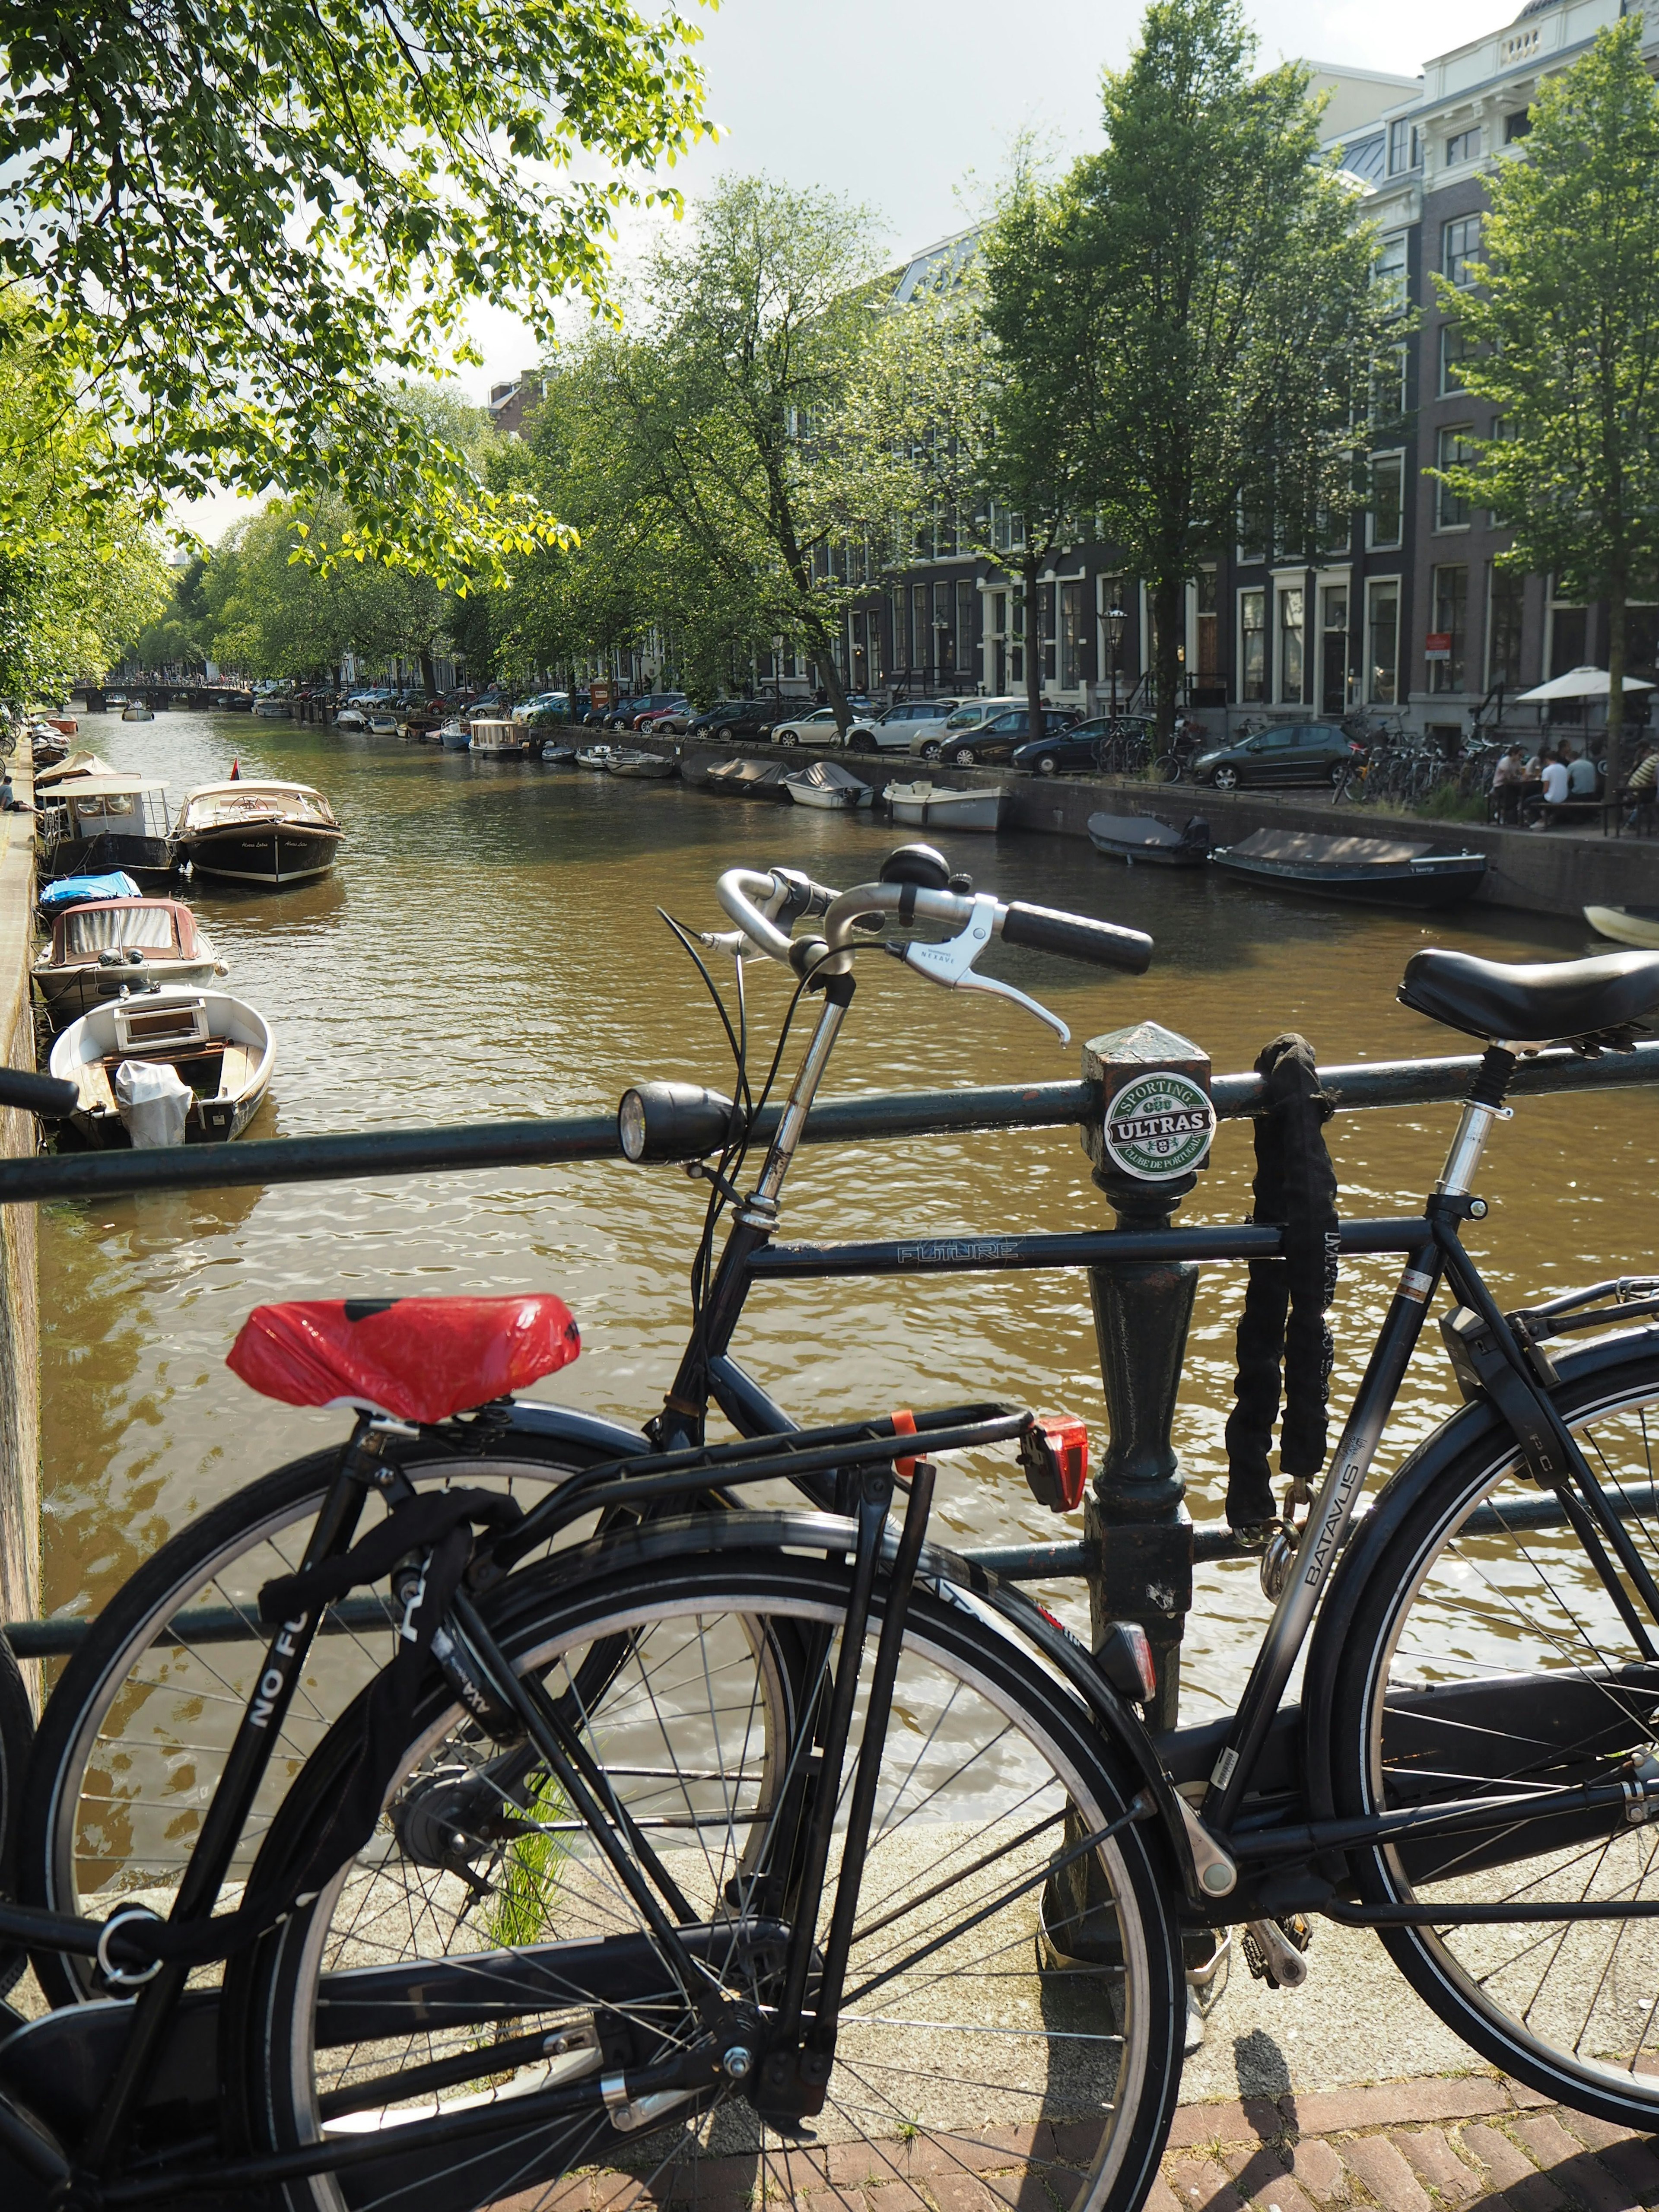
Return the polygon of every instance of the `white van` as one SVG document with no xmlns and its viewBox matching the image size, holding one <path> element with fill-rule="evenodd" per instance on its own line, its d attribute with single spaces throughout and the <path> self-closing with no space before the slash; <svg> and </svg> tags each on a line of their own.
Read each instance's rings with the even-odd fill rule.
<svg viewBox="0 0 1659 2212">
<path fill-rule="evenodd" d="M 919 727 L 909 741 L 908 750 L 928 761 L 937 760 L 945 740 L 979 729 L 995 717 L 1013 708 L 1024 708 L 1027 703 L 1024 694 L 967 701 L 957 708 L 942 723 Z"/>
<path fill-rule="evenodd" d="M 923 729 L 939 729 L 960 702 L 957 698 L 902 699 L 878 716 L 856 715 L 848 728 L 848 742 L 850 746 L 865 750 L 913 750 L 915 737 Z"/>
</svg>

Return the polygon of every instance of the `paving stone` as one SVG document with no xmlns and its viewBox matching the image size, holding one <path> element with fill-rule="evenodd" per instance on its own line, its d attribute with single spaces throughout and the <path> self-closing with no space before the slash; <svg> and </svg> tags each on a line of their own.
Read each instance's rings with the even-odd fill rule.
<svg viewBox="0 0 1659 2212">
<path fill-rule="evenodd" d="M 1301 2136 L 1329 2135 L 1381 2127 L 1420 2124 L 1490 2115 L 1513 2109 L 1506 2086 L 1492 2077 L 1475 2075 L 1287 2095 L 1279 2102 Z"/>
<path fill-rule="evenodd" d="M 1597 2149 L 1598 2160 L 1635 2194 L 1636 2201 L 1644 2207 L 1659 2204 L 1659 2149 L 1650 2138 L 1607 2142 Z"/>
<path fill-rule="evenodd" d="M 1172 2159 L 1165 2167 L 1166 2177 L 1183 2212 L 1243 2212 L 1243 2201 L 1224 2169 L 1212 2160 L 1188 2156 Z"/>
<path fill-rule="evenodd" d="M 1559 2188 L 1589 2212 L 1626 2212 L 1644 2202 L 1639 2194 L 1633 2194 L 1604 2165 L 1580 2147 L 1552 2112 L 1515 2119 L 1510 2131 L 1536 2160 Z"/>
<path fill-rule="evenodd" d="M 1275 2101 L 1265 2098 L 1183 2105 L 1176 2110 L 1167 2147 L 1173 2151 L 1220 2142 L 1225 2144 L 1279 2141 L 1287 2132 L 1285 2117 Z"/>
<path fill-rule="evenodd" d="M 1345 2164 L 1357 2175 L 1386 2212 L 1432 2212 L 1431 2201 L 1400 2150 L 1384 2136 L 1371 2136 L 1345 2142 L 1341 2147 Z"/>
<path fill-rule="evenodd" d="M 1345 2201 L 1351 2193 L 1340 2156 L 1330 2144 L 1316 2137 L 1302 2141 L 1289 2148 L 1287 2153 L 1291 2175 L 1320 2203 Z"/>
<path fill-rule="evenodd" d="M 1146 2200 L 1143 2212 L 1182 2212 L 1180 2203 L 1167 2181 L 1160 2174 L 1154 2181 Z"/>
<path fill-rule="evenodd" d="M 1496 2128 L 1473 2124 L 1462 2130 L 1462 2148 L 1466 2154 L 1472 2154 L 1487 2169 L 1496 2190 L 1500 2191 L 1516 2212 L 1555 2212 L 1567 2202 L 1561 2190 L 1547 2176 L 1540 2173 L 1523 2151 Z"/>
<path fill-rule="evenodd" d="M 1443 2129 L 1426 2129 L 1418 2131 L 1399 2130 L 1389 2137 L 1423 2182 L 1435 2188 L 1452 2202 L 1460 2204 L 1483 2193 L 1485 2185 L 1480 2176 L 1458 2154 L 1453 2142 Z"/>
<path fill-rule="evenodd" d="M 1312 2203 L 1287 2167 L 1279 2150 L 1263 2148 L 1255 2151 L 1234 2150 L 1224 2160 L 1239 2195 L 1248 2197 L 1265 2212 L 1315 2212 Z"/>
<path fill-rule="evenodd" d="M 1638 2140 L 1638 2131 L 1607 2122 L 1595 2115 L 1559 2108 L 1557 2113 L 1563 2125 L 1583 2143 L 1598 2154 L 1613 2143 Z"/>
<path fill-rule="evenodd" d="M 1510 2077 L 1504 2076 L 1504 2084 L 1518 2108 L 1528 2110 L 1551 2106 L 1554 2100 Z"/>
</svg>

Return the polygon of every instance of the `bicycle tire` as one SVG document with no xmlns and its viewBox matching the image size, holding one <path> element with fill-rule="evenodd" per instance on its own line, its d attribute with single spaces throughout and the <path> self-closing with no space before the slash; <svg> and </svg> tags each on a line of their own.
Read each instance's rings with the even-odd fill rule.
<svg viewBox="0 0 1659 2212">
<path fill-rule="evenodd" d="M 16 1871 L 26 1790 L 25 1779 L 34 1731 L 33 1709 L 29 1693 L 9 1642 L 0 1635 L 0 1897 L 13 1898 L 16 1893 Z M 25 1970 L 28 1955 L 21 1945 L 0 1946 L 0 1997 L 9 1992 Z"/>
<path fill-rule="evenodd" d="M 504 2100 L 503 2130 L 446 2152 L 397 2153 L 397 2121 L 441 2110 L 443 2088 L 478 2095 L 477 2026 L 447 2014 L 437 2029 L 424 1995 L 376 2026 L 319 2015 L 343 1990 L 323 1978 L 341 1966 L 418 1970 L 500 1944 L 484 1902 L 470 1931 L 457 1876 L 413 1860 L 399 1838 L 418 1833 L 422 1796 L 468 1747 L 461 1713 L 440 1686 L 423 1701 L 375 1841 L 234 1969 L 227 1987 L 227 2035 L 241 2038 L 236 2119 L 256 2154 L 316 2141 L 327 2124 L 386 2135 L 388 2154 L 347 2177 L 288 2184 L 287 2212 L 338 2212 L 380 2202 L 418 2171 L 424 2212 L 471 2212 L 579 2167 L 599 2167 L 607 2201 L 700 2202 L 699 2186 L 764 2195 L 884 2175 L 901 2204 L 924 2212 L 923 2177 L 947 2188 L 1010 2169 L 1037 2188 L 1045 2175 L 1076 2212 L 1135 2212 L 1155 2177 L 1179 2087 L 1186 1998 L 1174 1893 L 1159 1835 L 1133 1821 L 1085 1860 L 1099 1870 L 1096 1928 L 1112 1923 L 1122 1966 L 1043 1963 L 1037 1897 L 1069 1816 L 1086 1837 L 1127 1816 L 1135 1791 L 1075 1699 L 1014 1645 L 959 1604 L 919 1589 L 912 1595 L 835 2068 L 811 2141 L 775 2133 L 729 2085 L 620 2138 L 600 2113 L 563 2123 L 514 2124 L 515 2089 L 534 2083 L 550 2002 L 515 1965 L 501 1972 L 513 2015 L 486 2004 L 500 2059 L 481 2092 Z M 680 1817 L 694 1844 L 659 1842 L 695 1914 L 710 1921 L 781 1908 L 754 1885 L 793 1864 L 777 1790 L 796 1760 L 746 1765 L 770 1638 L 792 1623 L 826 1650 L 851 1587 L 845 1561 L 737 1547 L 713 1553 L 624 1540 L 568 1573 L 513 1577 L 495 1620 L 504 1650 L 558 1695 L 590 1646 L 628 1644 L 613 1704 L 588 1712 L 583 1735 L 605 1759 L 608 1784 L 641 1819 Z M 533 1912 L 507 1873 L 510 1842 L 489 1861 L 493 1896 L 514 1899 L 514 1944 L 639 1933 L 639 1914 L 597 1854 L 578 1840 L 548 1878 L 546 1855 L 536 1862 Z M 550 1976 L 563 2007 L 642 2039 L 680 2033 L 673 1974 L 662 1966 L 641 2000 L 566 1955 Z M 344 1726 L 295 1784 L 260 1859 L 260 1882 L 293 1866 L 354 1742 Z M 944 1934 L 929 1960 L 910 1954 L 876 2007 L 858 1985 L 904 1946 Z M 760 1963 L 734 1977 L 752 2002 L 768 1995 Z M 528 2021 L 531 2045 L 501 2048 Z"/>
<path fill-rule="evenodd" d="M 1571 1532 L 1522 1527 L 1522 1509 L 1540 1502 L 1508 1431 L 1495 1423 L 1448 1462 L 1406 1470 L 1378 1502 L 1379 1534 L 1361 1547 L 1337 1596 L 1346 1617 L 1339 1650 L 1319 1656 L 1334 1674 L 1331 1782 L 1338 1816 L 1364 1815 L 1406 1804 L 1607 1778 L 1623 1759 L 1659 1742 L 1659 1664 L 1626 1670 L 1636 1654 L 1629 1632 Z M 1550 2099 L 1646 2130 L 1659 2126 L 1659 1921 L 1584 1917 L 1556 1922 L 1382 1928 L 1382 1941 L 1417 1993 L 1479 2053 Z M 1622 1810 L 1566 1814 L 1522 1850 L 1518 1824 L 1498 1822 L 1452 1844 L 1423 1843 L 1352 1854 L 1362 1901 L 1376 1906 L 1547 1902 L 1562 1906 L 1659 1898 L 1659 1829 L 1630 1825 Z M 1645 1506 L 1632 1524 L 1650 1563 L 1659 1558 L 1659 1330 L 1626 1338 L 1559 1385 L 1553 1397 L 1605 1486 Z M 1467 1523 L 1488 1507 L 1498 1523 Z"/>
<path fill-rule="evenodd" d="M 248 1687 L 233 1672 L 238 1653 L 253 1666 L 265 1647 L 258 1637 L 226 1646 L 168 1645 L 184 1656 L 144 1677 L 140 1672 L 179 1612 L 213 1602 L 253 1616 L 259 1583 L 293 1567 L 340 1460 L 338 1448 L 284 1464 L 185 1524 L 112 1597 L 58 1676 L 35 1733 L 18 1841 L 17 1875 L 21 1900 L 64 1913 L 100 1909 L 90 1899 L 112 1888 L 164 1893 L 188 1852 L 187 1838 L 213 1786 L 201 1768 L 220 1748 L 199 1719 L 221 1704 L 227 1728 L 240 1715 Z M 296 1772 L 381 1656 L 357 1634 L 319 1638 L 252 1818 L 262 1824 L 284 1778 Z M 534 1483 L 537 1488 L 608 1456 L 602 1448 L 516 1434 L 509 1443 L 471 1454 L 432 1442 L 408 1446 L 404 1463 L 416 1482 Z M 38 1951 L 32 1962 L 52 2004 L 81 2002 L 97 1994 L 87 1960 Z M 316 1687 L 325 1672 L 349 1682 L 325 1711 Z M 382 1509 L 377 1497 L 367 1502 L 362 1528 L 371 1526 Z M 193 1727 L 195 1736 L 169 1742 L 162 1729 Z M 337 1664 L 346 1644 L 356 1648 L 353 1667 Z M 118 1737 L 108 1726 L 119 1705 Z"/>
<path fill-rule="evenodd" d="M 1165 752 L 1157 757 L 1152 763 L 1155 775 L 1160 782 L 1168 785 L 1178 783 L 1182 778 L 1183 764 L 1180 756 L 1172 752 Z"/>
</svg>

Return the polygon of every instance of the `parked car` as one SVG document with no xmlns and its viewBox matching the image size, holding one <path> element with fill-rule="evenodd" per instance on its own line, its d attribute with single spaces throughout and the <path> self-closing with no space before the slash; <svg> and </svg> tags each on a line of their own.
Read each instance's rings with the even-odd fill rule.
<svg viewBox="0 0 1659 2212">
<path fill-rule="evenodd" d="M 1050 775 L 1061 772 L 1089 772 L 1096 767 L 1096 746 L 1111 727 L 1111 717 L 1097 716 L 1016 746 L 1010 757 L 1010 764 L 1019 770 Z"/>
<path fill-rule="evenodd" d="M 911 750 L 913 739 L 926 728 L 940 726 L 962 702 L 955 698 L 900 700 L 880 714 L 857 716 L 848 728 L 848 743 L 850 746 L 864 750 Z"/>
<path fill-rule="evenodd" d="M 774 699 L 721 701 L 704 713 L 692 716 L 686 731 L 689 735 L 730 738 L 745 738 L 766 734 L 788 711 L 785 704 Z"/>
<path fill-rule="evenodd" d="M 1364 749 L 1336 725 L 1310 721 L 1281 723 L 1230 744 L 1212 746 L 1197 754 L 1191 764 L 1194 782 L 1210 784 L 1223 791 L 1244 787 L 1339 784 L 1352 763 L 1364 755 Z"/>
<path fill-rule="evenodd" d="M 688 703 L 684 695 L 676 693 L 655 693 L 642 695 L 623 702 L 611 710 L 606 720 L 606 727 L 634 732 L 639 729 L 644 718 L 675 708 L 685 708 Z"/>
<path fill-rule="evenodd" d="M 939 759 L 946 739 L 981 729 L 1002 713 L 1026 706 L 1024 698 L 1005 694 L 997 697 L 969 699 L 950 713 L 938 726 L 926 722 L 918 726 L 908 742 L 908 750 L 930 762 Z"/>
<path fill-rule="evenodd" d="M 650 711 L 640 719 L 635 726 L 640 732 L 651 732 L 659 735 L 684 735 L 698 712 L 688 702 L 683 701 L 675 706 Z"/>
<path fill-rule="evenodd" d="M 835 708 L 824 707 L 805 710 L 775 723 L 771 732 L 773 741 L 786 744 L 812 743 L 834 744 L 842 742 Z"/>
</svg>

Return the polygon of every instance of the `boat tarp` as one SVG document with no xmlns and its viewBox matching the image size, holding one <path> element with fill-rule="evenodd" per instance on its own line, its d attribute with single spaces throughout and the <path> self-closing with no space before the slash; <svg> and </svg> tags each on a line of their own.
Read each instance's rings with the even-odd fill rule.
<svg viewBox="0 0 1659 2212">
<path fill-rule="evenodd" d="M 122 898 L 139 897 L 139 885 L 123 872 L 102 874 L 65 877 L 41 889 L 38 902 L 43 910 L 50 912 L 88 902 Z"/>
<path fill-rule="evenodd" d="M 120 904 L 93 903 L 80 907 L 64 918 L 62 935 L 65 957 L 94 956 L 102 950 L 131 947 L 171 950 L 180 939 L 174 915 L 179 912 L 170 902 L 139 901 Z"/>
<path fill-rule="evenodd" d="M 1287 866 L 1350 867 L 1404 866 L 1431 853 L 1431 843 L 1350 836 L 1334 836 L 1284 830 L 1260 830 L 1231 847 L 1235 856 Z"/>
<path fill-rule="evenodd" d="M 863 791 L 870 788 L 866 781 L 839 763 L 820 759 L 803 768 L 787 773 L 783 780 L 791 784 L 810 788 Z"/>
<path fill-rule="evenodd" d="M 786 771 L 786 763 L 780 762 L 767 762 L 740 757 L 717 764 L 708 769 L 705 781 L 718 787 L 744 789 L 781 783 Z"/>
<path fill-rule="evenodd" d="M 1135 816 L 1124 817 L 1099 813 L 1089 817 L 1087 827 L 1092 837 L 1109 839 L 1112 842 L 1145 847 L 1180 848 L 1188 842 L 1185 835 L 1159 817 Z"/>
</svg>

